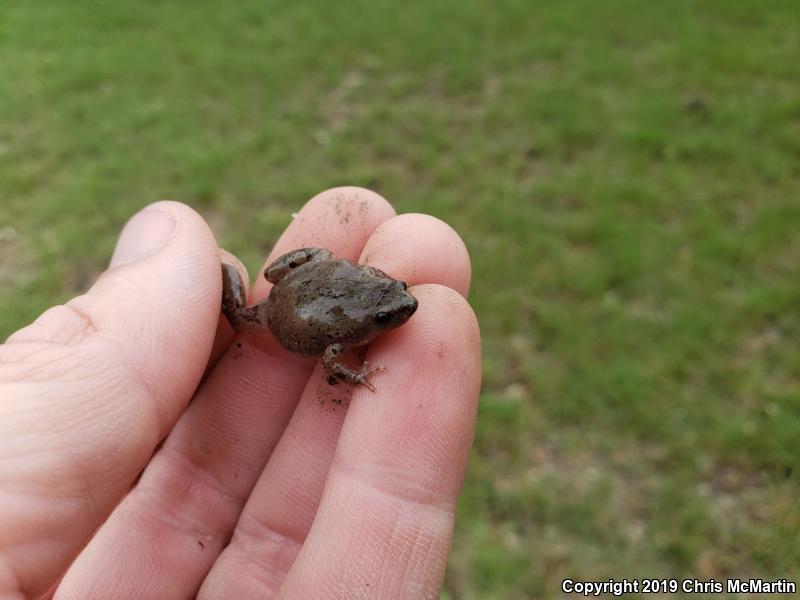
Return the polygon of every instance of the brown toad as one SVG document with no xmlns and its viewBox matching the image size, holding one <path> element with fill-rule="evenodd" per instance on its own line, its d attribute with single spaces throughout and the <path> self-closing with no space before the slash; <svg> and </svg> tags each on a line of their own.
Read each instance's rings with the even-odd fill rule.
<svg viewBox="0 0 800 600">
<path fill-rule="evenodd" d="M 268 328 L 281 345 L 291 351 L 310 357 L 321 357 L 331 385 L 340 380 L 352 384 L 361 384 L 374 391 L 374 386 L 366 379 L 370 373 L 385 368 L 380 366 L 370 368 L 366 363 L 361 371 L 351 370 L 336 359 L 349 348 L 367 344 L 382 333 L 405 323 L 417 309 L 417 299 L 407 292 L 407 284 L 391 277 L 379 269 L 342 259 L 334 259 L 331 251 L 320 248 L 303 248 L 285 254 L 274 261 L 263 274 L 274 286 L 266 299 L 254 306 L 246 306 L 243 283 L 236 267 L 222 263 L 223 286 L 222 311 L 235 330 Z"/>
</svg>

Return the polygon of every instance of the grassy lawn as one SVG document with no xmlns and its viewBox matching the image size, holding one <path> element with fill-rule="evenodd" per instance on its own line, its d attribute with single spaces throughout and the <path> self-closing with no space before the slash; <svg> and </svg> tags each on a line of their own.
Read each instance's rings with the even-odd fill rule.
<svg viewBox="0 0 800 600">
<path fill-rule="evenodd" d="M 294 210 L 321 189 L 345 183 L 372 187 L 405 211 L 426 211 L 447 220 L 463 235 L 474 261 L 472 301 L 485 335 L 484 383 L 476 443 L 462 501 L 444 597 L 463 600 L 544 597 L 558 594 L 561 579 L 754 576 L 800 578 L 800 6 L 795 0 L 545 1 L 337 2 L 103 2 L 0 2 L 0 338 L 48 307 L 81 292 L 104 267 L 121 225 L 135 210 L 160 197 L 186 200 L 205 215 L 222 243 L 255 270 Z"/>
</svg>

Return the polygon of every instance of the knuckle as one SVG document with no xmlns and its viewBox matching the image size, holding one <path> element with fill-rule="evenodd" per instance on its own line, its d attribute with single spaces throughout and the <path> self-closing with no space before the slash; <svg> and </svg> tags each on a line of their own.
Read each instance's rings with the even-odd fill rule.
<svg viewBox="0 0 800 600">
<path fill-rule="evenodd" d="M 50 308 L 30 325 L 18 331 L 10 336 L 6 343 L 27 342 L 46 342 L 64 345 L 71 345 L 80 342 L 98 330 L 89 311 L 83 305 L 81 296 L 67 303 Z"/>
</svg>

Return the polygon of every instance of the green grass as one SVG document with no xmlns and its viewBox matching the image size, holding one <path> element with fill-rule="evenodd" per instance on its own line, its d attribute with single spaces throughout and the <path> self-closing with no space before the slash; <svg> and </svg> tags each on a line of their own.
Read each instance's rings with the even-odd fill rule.
<svg viewBox="0 0 800 600">
<path fill-rule="evenodd" d="M 211 222 L 221 242 L 255 268 L 300 203 L 323 188 L 346 183 L 371 187 L 393 201 L 400 211 L 424 211 L 446 219 L 463 235 L 474 261 L 472 301 L 485 337 L 484 382 L 477 439 L 461 505 L 444 597 L 455 599 L 526 598 L 558 594 L 561 578 L 758 576 L 800 578 L 800 38 L 800 7 L 794 0 L 548 1 L 343 2 L 113 3 L 86 0 L 58 3 L 0 1 L 0 336 L 6 335 L 49 306 L 81 291 L 103 269 L 120 226 L 133 211 L 157 198 L 178 198 L 195 205 Z"/>
</svg>

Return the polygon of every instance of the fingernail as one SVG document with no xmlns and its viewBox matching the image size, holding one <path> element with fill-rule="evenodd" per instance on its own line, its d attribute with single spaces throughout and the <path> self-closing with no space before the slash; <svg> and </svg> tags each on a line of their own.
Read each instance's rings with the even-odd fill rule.
<svg viewBox="0 0 800 600">
<path fill-rule="evenodd" d="M 132 217 L 125 226 L 120 236 L 110 263 L 111 267 L 132 263 L 143 259 L 153 254 L 165 246 L 171 238 L 176 227 L 176 221 L 172 215 L 156 208 L 149 207 L 141 211 Z"/>
</svg>

